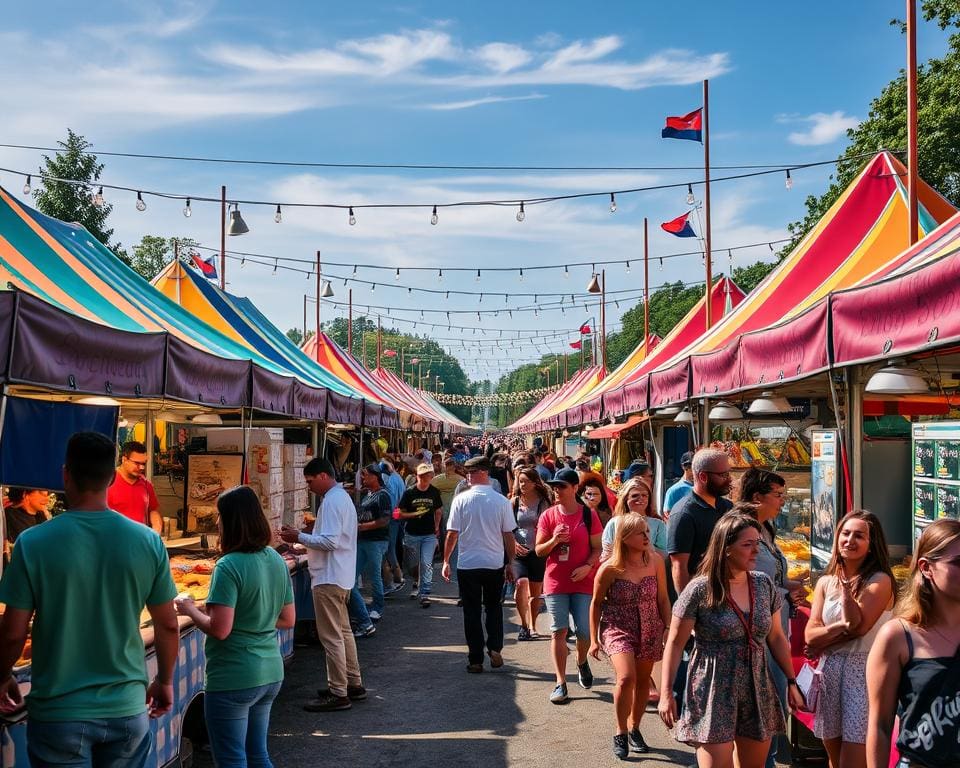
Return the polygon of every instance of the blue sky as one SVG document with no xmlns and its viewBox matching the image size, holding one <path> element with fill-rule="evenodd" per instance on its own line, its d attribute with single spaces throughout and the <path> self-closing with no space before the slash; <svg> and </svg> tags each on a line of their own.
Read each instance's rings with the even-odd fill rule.
<svg viewBox="0 0 960 768">
<path fill-rule="evenodd" d="M 904 66 L 903 37 L 887 22 L 904 11 L 902 1 L 869 3 L 699 3 L 678 9 L 660 3 L 277 3 L 229 2 L 4 4 L 0 18 L 7 81 L 0 93 L 4 119 L 0 142 L 50 145 L 72 128 L 106 151 L 324 162 L 597 166 L 697 166 L 703 158 L 698 144 L 659 139 L 664 117 L 700 106 L 700 80 L 710 77 L 714 164 L 792 164 L 834 158 L 844 146 L 844 130 L 866 116 L 870 99 Z M 496 377 L 520 362 L 564 347 L 588 312 L 572 310 L 457 317 L 418 313 L 421 309 L 490 310 L 492 299 L 409 293 L 394 285 L 440 288 L 436 273 L 402 272 L 408 266 L 447 267 L 442 289 L 498 292 L 497 306 L 531 305 L 531 299 L 502 302 L 502 292 L 572 292 L 582 301 L 590 267 L 529 274 L 521 285 L 517 273 L 455 276 L 448 267 L 500 267 L 640 258 L 642 217 L 651 219 L 651 256 L 691 250 L 691 243 L 662 234 L 656 225 L 687 210 L 682 189 L 619 196 L 615 215 L 604 198 L 531 207 L 522 225 L 511 208 L 442 209 L 437 227 L 424 210 L 358 210 L 356 227 L 339 211 L 285 209 L 282 225 L 274 224 L 272 207 L 242 209 L 252 233 L 228 240 L 228 248 L 310 260 L 319 248 L 325 260 L 358 264 L 358 277 L 383 282 L 375 292 L 354 283 L 354 303 L 388 306 L 400 329 L 466 340 L 448 345 L 472 378 Z M 224 183 L 230 197 L 252 200 L 354 204 L 524 198 L 692 181 L 703 175 L 693 170 L 571 173 L 328 170 L 196 164 L 105 158 L 104 182 L 198 196 L 216 196 Z M 729 268 L 724 248 L 784 238 L 786 224 L 802 215 L 804 196 L 822 192 L 829 170 L 796 171 L 791 192 L 780 175 L 713 185 L 716 271 Z M 211 247 L 219 243 L 219 206 L 196 203 L 190 220 L 181 215 L 182 203 L 149 198 L 147 212 L 136 212 L 132 193 L 115 193 L 111 225 L 127 247 L 147 234 L 189 236 Z M 314 285 L 301 275 L 228 262 L 229 290 L 250 297 L 282 329 L 302 324 L 302 295 Z M 509 351 L 483 350 L 472 341 L 499 335 L 473 331 L 477 327 L 543 329 L 542 343 L 523 342 Z M 701 259 L 692 255 L 651 268 L 651 282 L 702 279 Z M 610 267 L 607 290 L 640 290 L 642 272 Z M 920 59 L 943 53 L 946 35 L 929 24 L 920 33 Z M 38 153 L 0 148 L 0 166 L 35 170 Z M 736 252 L 735 266 L 770 256 L 766 247 Z M 364 269 L 366 263 L 402 268 L 399 284 L 390 273 Z M 3 172 L 0 183 L 19 193 L 23 179 Z M 610 327 L 635 300 L 610 306 Z M 345 300 L 347 287 L 337 279 L 335 301 Z M 327 267 L 325 273 L 348 276 L 352 269 Z M 344 312 L 324 305 L 326 319 Z"/>
</svg>

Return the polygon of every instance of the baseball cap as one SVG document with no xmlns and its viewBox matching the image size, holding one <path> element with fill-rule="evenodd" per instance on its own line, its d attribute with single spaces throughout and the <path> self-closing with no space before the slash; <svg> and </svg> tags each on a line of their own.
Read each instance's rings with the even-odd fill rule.
<svg viewBox="0 0 960 768">
<path fill-rule="evenodd" d="M 566 468 L 558 471 L 552 479 L 545 481 L 547 485 L 558 486 L 568 485 L 576 487 L 580 482 L 579 474 L 574 470 Z"/>
<path fill-rule="evenodd" d="M 416 469 L 416 473 L 418 476 L 421 475 L 434 472 L 433 466 L 430 464 L 423 463 L 418 465 Z"/>
<path fill-rule="evenodd" d="M 692 466 L 694 453 L 689 451 L 682 454 L 680 461 L 681 467 L 688 467 Z"/>
<path fill-rule="evenodd" d="M 646 462 L 641 460 L 634 460 L 628 467 L 624 474 L 625 474 L 625 479 L 631 479 L 640 475 L 650 468 Z"/>
<path fill-rule="evenodd" d="M 376 476 L 382 485 L 383 479 L 382 472 L 379 464 L 373 463 L 363 467 L 363 470 L 368 473 Z"/>
</svg>

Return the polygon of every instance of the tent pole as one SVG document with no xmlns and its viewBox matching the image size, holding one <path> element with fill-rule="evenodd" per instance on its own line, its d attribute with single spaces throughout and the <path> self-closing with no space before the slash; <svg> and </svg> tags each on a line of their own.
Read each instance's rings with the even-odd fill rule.
<svg viewBox="0 0 960 768">
<path fill-rule="evenodd" d="M 353 336 L 353 315 L 352 292 L 352 287 L 348 291 L 348 315 L 347 338 L 347 347 L 350 354 L 353 354 L 352 340 Z"/>
<path fill-rule="evenodd" d="M 704 209 L 705 223 L 704 228 L 705 250 L 705 273 L 706 284 L 705 288 L 706 304 L 706 327 L 709 331 L 713 324 L 712 309 L 712 261 L 711 238 L 711 206 L 710 183 L 710 151 L 709 128 L 709 82 L 706 78 L 703 82 L 703 103 L 702 122 L 704 145 L 704 168 L 705 180 Z"/>
<path fill-rule="evenodd" d="M 906 32 L 907 40 L 907 93 L 908 179 L 909 225 L 908 244 L 913 245 L 919 238 L 918 203 L 918 146 L 917 57 L 916 0 L 907 0 Z M 855 486 L 855 499 L 860 490 Z"/>
<path fill-rule="evenodd" d="M 321 321 L 321 270 L 320 253 L 319 249 L 316 253 L 316 326 L 315 331 L 317 346 L 320 341 Z M 319 345 L 317 348 L 319 353 Z"/>
<path fill-rule="evenodd" d="M 225 290 L 225 254 L 226 220 L 226 185 L 221 185 L 221 218 L 220 241 L 220 286 L 221 290 Z"/>
<path fill-rule="evenodd" d="M 649 322 L 649 261 L 648 236 L 648 218 L 644 217 L 643 227 L 644 237 L 643 255 L 644 261 L 644 357 L 648 356 L 650 351 L 649 346 L 650 333 Z"/>
</svg>

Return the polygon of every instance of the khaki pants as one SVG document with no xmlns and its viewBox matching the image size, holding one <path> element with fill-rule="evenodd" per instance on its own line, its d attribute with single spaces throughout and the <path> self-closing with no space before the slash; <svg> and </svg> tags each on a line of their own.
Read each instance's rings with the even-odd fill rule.
<svg viewBox="0 0 960 768">
<path fill-rule="evenodd" d="M 348 616 L 347 603 L 351 591 L 334 584 L 325 584 L 312 587 L 312 595 L 319 639 L 325 651 L 328 687 L 332 695 L 343 697 L 347 696 L 347 685 L 361 687 L 362 683 L 355 642 Z"/>
</svg>

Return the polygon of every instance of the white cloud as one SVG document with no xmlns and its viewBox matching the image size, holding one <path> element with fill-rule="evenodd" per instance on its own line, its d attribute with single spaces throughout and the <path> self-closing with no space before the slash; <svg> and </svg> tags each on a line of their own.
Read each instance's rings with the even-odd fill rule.
<svg viewBox="0 0 960 768">
<path fill-rule="evenodd" d="M 546 95 L 534 93 L 529 95 L 506 97 L 508 96 L 492 96 L 460 101 L 425 104 L 424 107 L 428 109 L 442 111 L 457 110 L 466 109 L 479 106 L 498 103 L 545 99 Z"/>
<path fill-rule="evenodd" d="M 586 44 L 578 41 L 555 52 L 544 65 L 544 69 L 554 69 L 561 68 L 574 63 L 591 62 L 603 58 L 617 50 L 622 46 L 622 40 L 617 36 L 608 36 L 598 38 Z"/>
<path fill-rule="evenodd" d="M 848 130 L 855 128 L 860 122 L 859 118 L 847 115 L 841 110 L 830 113 L 814 113 L 808 116 L 796 116 L 782 115 L 777 117 L 777 121 L 781 123 L 799 123 L 806 124 L 810 127 L 804 131 L 795 131 L 788 134 L 788 139 L 791 143 L 802 146 L 817 146 L 831 143 L 845 135 Z"/>
<path fill-rule="evenodd" d="M 532 55 L 520 46 L 498 42 L 484 45 L 477 49 L 475 53 L 478 59 L 495 72 L 502 73 L 516 69 L 529 63 L 532 59 Z"/>
</svg>

